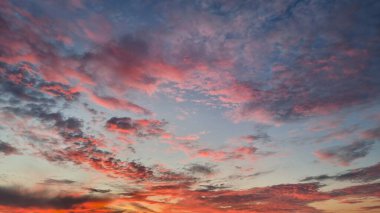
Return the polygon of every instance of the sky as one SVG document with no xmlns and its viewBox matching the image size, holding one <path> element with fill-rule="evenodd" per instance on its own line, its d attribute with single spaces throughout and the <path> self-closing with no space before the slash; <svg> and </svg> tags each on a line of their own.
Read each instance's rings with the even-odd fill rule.
<svg viewBox="0 0 380 213">
<path fill-rule="evenodd" d="M 380 0 L 279 0 L 275 1 L 257 0 L 216 1 L 212 0 L 177 1 L 129 0 L 27 0 L 5 0 L 0 2 L 0 213 L 203 213 L 292 212 L 313 213 L 380 212 Z"/>
</svg>

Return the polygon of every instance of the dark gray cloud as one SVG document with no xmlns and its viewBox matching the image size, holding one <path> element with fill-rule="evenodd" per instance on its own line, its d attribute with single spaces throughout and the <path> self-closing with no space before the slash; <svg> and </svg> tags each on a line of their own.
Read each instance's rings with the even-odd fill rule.
<svg viewBox="0 0 380 213">
<path fill-rule="evenodd" d="M 60 133 L 63 137 L 67 138 L 77 136 L 81 136 L 83 133 L 81 129 L 82 125 L 82 121 L 74 117 L 66 117 L 60 112 L 50 112 L 51 107 L 46 107 L 45 105 L 37 104 L 31 103 L 33 104 L 27 104 L 21 107 L 4 107 L 1 109 L 7 112 L 10 112 L 18 116 L 27 117 L 32 117 L 42 122 L 47 125 L 51 128 L 56 128 Z"/>
<path fill-rule="evenodd" d="M 137 129 L 137 125 L 133 123 L 133 122 L 132 118 L 126 117 L 116 118 L 118 117 L 112 117 L 107 121 L 106 126 L 110 128 L 112 124 L 113 125 L 114 125 L 118 128 L 124 130 L 128 130 L 135 131 Z"/>
<path fill-rule="evenodd" d="M 208 165 L 204 165 L 193 163 L 184 169 L 191 173 L 195 175 L 199 174 L 202 175 L 210 175 L 215 174 L 216 170 L 215 172 L 214 166 Z"/>
<path fill-rule="evenodd" d="M 122 133 L 131 135 L 139 137 L 162 136 L 168 133 L 166 131 L 164 128 L 167 124 L 167 122 L 163 120 L 147 119 L 135 119 L 135 120 L 129 117 L 113 117 L 106 121 L 106 128 L 111 131 L 116 131 Z"/>
<path fill-rule="evenodd" d="M 212 191 L 225 190 L 229 188 L 231 188 L 231 186 L 228 186 L 222 183 L 223 184 L 209 185 L 200 185 L 200 189 L 197 190 L 200 191 L 204 191 L 204 192 L 208 191 Z"/>
<path fill-rule="evenodd" d="M 5 155 L 17 154 L 19 153 L 18 149 L 14 147 L 8 143 L 4 142 L 0 140 L 0 153 L 4 154 Z"/>
<path fill-rule="evenodd" d="M 258 132 L 260 133 L 247 135 L 241 137 L 242 140 L 246 140 L 248 142 L 270 142 L 271 140 L 270 136 L 267 133 L 263 132 Z"/>
<path fill-rule="evenodd" d="M 362 133 L 363 137 L 368 138 L 366 139 L 380 140 L 380 126 L 378 127 L 377 127 L 370 129 L 367 130 Z"/>
<path fill-rule="evenodd" d="M 242 180 L 240 179 L 250 178 L 254 178 L 268 174 L 273 172 L 273 170 L 269 171 L 256 172 L 252 174 L 245 175 L 241 174 L 236 174 L 228 176 L 229 179 L 238 179 Z M 242 168 L 237 168 L 240 169 Z"/>
<path fill-rule="evenodd" d="M 11 206 L 25 208 L 37 207 L 38 208 L 46 208 L 65 209 L 69 209 L 76 205 L 88 202 L 95 201 L 101 201 L 101 200 L 105 201 L 108 199 L 94 197 L 90 196 L 76 196 L 62 195 L 50 197 L 46 192 L 33 192 L 27 191 L 23 189 L 15 187 L 10 188 L 0 187 L 0 204 L 6 206 Z"/>
<path fill-rule="evenodd" d="M 368 140 L 364 140 L 360 141 L 357 141 L 352 143 L 348 145 L 340 146 L 334 146 L 319 150 L 315 153 L 318 158 L 322 160 L 327 160 L 343 165 L 348 165 L 353 161 L 357 159 L 365 157 L 370 151 L 374 143 L 374 141 Z"/>
<path fill-rule="evenodd" d="M 332 190 L 329 194 L 335 197 L 339 197 L 342 196 L 342 197 L 350 195 L 354 195 L 358 197 L 369 197 L 374 196 L 374 197 L 378 196 L 378 195 L 380 188 L 380 183 L 370 183 L 372 184 L 368 184 L 358 185 L 352 186 L 340 189 Z"/>
<path fill-rule="evenodd" d="M 112 191 L 109 189 L 104 189 L 90 188 L 86 188 L 89 192 L 96 193 L 107 193 Z"/>
<path fill-rule="evenodd" d="M 63 99 L 66 101 L 72 101 L 76 100 L 79 96 L 79 92 L 73 92 L 70 86 L 57 82 L 51 82 L 47 81 L 41 77 L 39 72 L 35 66 L 27 62 L 23 62 L 16 64 L 11 65 L 0 61 L 0 69 L 3 70 L 0 74 L 0 90 L 3 94 L 2 99 L 11 102 L 16 103 L 20 103 L 24 101 L 36 103 L 51 104 L 55 104 L 57 100 Z"/>
<path fill-rule="evenodd" d="M 66 179 L 54 179 L 48 178 L 50 179 L 46 179 L 40 184 L 53 185 L 59 185 L 63 184 L 64 185 L 68 185 L 76 183 L 77 182 L 72 180 Z"/>
<path fill-rule="evenodd" d="M 374 181 L 378 179 L 380 179 L 380 163 L 377 163 L 377 164 L 367 167 L 350 170 L 340 173 L 336 175 L 328 175 L 310 176 L 303 179 L 300 181 L 320 181 L 329 180 L 344 181 L 361 182 L 365 182 Z"/>
</svg>

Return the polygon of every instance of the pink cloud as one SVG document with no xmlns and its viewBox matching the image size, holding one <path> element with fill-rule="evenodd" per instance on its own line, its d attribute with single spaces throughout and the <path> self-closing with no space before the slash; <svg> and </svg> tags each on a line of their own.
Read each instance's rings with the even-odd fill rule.
<svg viewBox="0 0 380 213">
<path fill-rule="evenodd" d="M 126 110 L 131 111 L 138 114 L 143 114 L 148 115 L 152 113 L 152 112 L 144 108 L 129 101 L 115 98 L 113 97 L 105 97 L 99 96 L 95 94 L 90 94 L 90 100 L 91 100 L 95 103 L 105 108 L 113 110 L 115 109 Z"/>
</svg>

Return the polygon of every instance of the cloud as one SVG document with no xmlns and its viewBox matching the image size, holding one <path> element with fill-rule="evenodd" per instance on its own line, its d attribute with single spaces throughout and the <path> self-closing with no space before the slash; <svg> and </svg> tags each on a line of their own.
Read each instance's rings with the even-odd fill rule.
<svg viewBox="0 0 380 213">
<path fill-rule="evenodd" d="M 90 56 L 72 52 L 65 42 L 60 43 L 61 39 L 73 41 L 72 36 L 93 32 L 88 29 L 86 24 L 80 24 L 82 21 L 75 20 L 73 24 L 64 23 L 61 18 L 56 17 L 47 19 L 36 16 L 33 11 L 29 11 L 27 7 L 33 5 L 32 7 L 41 8 L 40 12 L 46 10 L 45 5 L 33 4 L 22 7 L 6 2 L 3 6 L 5 17 L 1 17 L 1 20 L 4 24 L 1 30 L 3 37 L 1 40 L 0 52 L 4 53 L 0 58 L 1 65 L 9 65 L 17 66 L 21 64 L 29 66 L 29 70 L 38 70 L 38 78 L 33 81 L 28 81 L 28 75 L 14 69 L 9 76 L 14 85 L 3 84 L 2 86 L 9 86 L 8 91 L 18 96 L 18 100 L 34 98 L 36 101 L 43 98 L 43 94 L 58 97 L 63 98 L 69 101 L 77 100 L 80 94 L 77 88 L 83 88 L 84 85 L 93 86 L 105 80 L 104 76 L 97 78 L 94 71 L 90 71 L 86 69 Z M 136 113 L 149 114 L 150 111 L 128 100 L 113 97 L 96 95 L 91 91 L 90 100 L 99 105 L 111 109 L 116 109 L 129 110 Z M 84 15 L 91 20 L 101 21 L 102 24 L 106 22 L 104 17 L 100 15 L 88 16 Z M 62 28 L 54 30 L 47 26 L 59 22 Z M 20 17 L 24 17 L 30 21 L 23 21 L 19 17 L 15 17 L 14 13 L 20 14 Z M 22 84 L 30 88 L 22 88 L 16 84 Z M 32 89 L 37 90 L 42 94 L 39 94 L 35 91 L 30 95 Z M 53 15 L 45 11 L 44 15 Z M 62 7 L 67 9 L 67 5 L 61 5 Z M 13 28 L 8 26 L 18 26 Z M 101 35 L 98 31 L 96 34 Z M 96 45 L 100 45 L 96 41 Z M 76 87 L 72 86 L 76 83 Z"/>
<path fill-rule="evenodd" d="M 262 21 L 250 30 L 255 36 L 255 41 L 249 43 L 245 55 L 249 55 L 250 60 L 239 59 L 240 64 L 244 61 L 246 66 L 250 66 L 267 71 L 260 72 L 256 71 L 251 80 L 246 78 L 237 83 L 250 86 L 252 95 L 241 101 L 242 104 L 231 113 L 231 117 L 237 121 L 251 120 L 262 123 L 273 124 L 292 121 L 304 118 L 329 114 L 356 106 L 375 102 L 379 100 L 380 89 L 378 80 L 368 80 L 374 78 L 379 79 L 376 70 L 379 65 L 375 60 L 378 50 L 363 38 L 370 38 L 374 35 L 365 34 L 350 37 L 344 35 L 357 35 L 355 25 L 363 26 L 362 30 L 368 32 L 376 28 L 374 23 L 369 23 L 370 15 L 375 9 L 365 4 L 355 4 L 362 10 L 357 12 L 355 17 L 348 15 L 350 6 L 342 4 L 333 4 L 340 13 L 328 12 L 322 9 L 326 5 L 302 2 L 292 9 L 292 13 L 285 13 L 287 18 L 272 18 L 276 17 L 283 17 L 276 6 L 272 5 L 266 5 L 274 9 L 272 15 L 261 13 L 271 17 L 261 19 Z M 303 9 L 315 11 L 319 19 L 318 23 L 313 22 L 312 18 L 302 13 Z M 351 25 L 347 25 L 340 23 L 349 17 Z M 296 29 L 302 29 L 302 36 L 295 34 Z M 315 28 L 306 27 L 311 23 L 316 24 Z M 309 39 L 307 43 L 303 43 L 305 36 Z M 335 39 L 326 39 L 333 34 Z M 340 32 L 336 31 L 335 26 L 339 26 Z M 265 80 L 265 84 L 259 84 L 261 80 Z M 280 44 L 282 48 L 278 49 L 276 44 Z M 297 23 L 293 20 L 303 20 Z M 269 33 L 273 38 L 267 38 Z M 256 10 L 260 15 L 260 9 Z M 333 19 L 330 13 L 334 13 Z M 281 5 L 286 9 L 286 5 Z M 314 52 L 311 57 L 310 52 Z"/>
<path fill-rule="evenodd" d="M 47 161 L 62 164 L 67 162 L 77 166 L 84 165 L 111 178 L 131 182 L 141 190 L 115 198 L 110 196 L 105 199 L 72 193 L 55 195 L 50 193 L 16 188 L 0 188 L 0 205 L 16 207 L 3 212 L 33 211 L 41 212 L 58 209 L 77 212 L 112 212 L 106 205 L 125 205 L 138 212 L 150 211 L 177 212 L 319 212 L 309 203 L 337 198 L 378 196 L 379 184 L 360 185 L 322 192 L 320 183 L 286 184 L 238 190 L 225 184 L 202 184 L 201 177 L 216 174 L 215 168 L 207 164 L 190 164 L 180 171 L 153 166 L 129 158 L 125 161 L 112 145 L 120 143 L 109 140 L 108 136 L 116 136 L 104 130 L 120 133 L 118 137 L 132 137 L 147 139 L 158 137 L 170 140 L 171 147 L 183 150 L 192 158 L 216 161 L 224 168 L 225 161 L 242 160 L 253 160 L 262 155 L 254 142 L 271 140 L 267 134 L 250 134 L 241 138 L 246 144 L 218 149 L 198 143 L 199 135 L 177 136 L 168 133 L 166 120 L 115 117 L 123 110 L 142 115 L 156 114 L 128 97 L 137 97 L 147 103 L 158 97 L 179 93 L 186 105 L 196 103 L 218 108 L 215 112 L 225 112 L 234 121 L 250 121 L 270 125 L 281 125 L 302 119 L 355 109 L 359 106 L 378 104 L 380 95 L 378 33 L 378 4 L 358 1 L 348 4 L 344 2 L 284 1 L 275 3 L 264 1 L 254 5 L 244 0 L 235 3 L 210 1 L 166 3 L 162 2 L 97 2 L 73 1 L 52 3 L 4 1 L 0 4 L 0 96 L 1 114 L 13 119 L 4 119 L 7 134 L 28 140 L 24 148 Z M 367 156 L 379 136 L 377 128 L 363 132 L 364 140 L 345 145 L 321 149 L 315 153 L 318 158 L 344 165 Z M 377 165 L 336 174 L 304 178 L 309 181 L 333 179 L 366 182 L 378 179 Z M 93 125 L 92 119 L 77 109 L 78 104 L 105 108 L 106 112 L 100 112 L 103 128 Z M 45 179 L 43 183 L 52 187 L 74 184 L 70 179 Z M 19 152 L 13 145 L 0 141 L 0 152 L 6 155 Z M 350 135 L 349 130 L 321 136 L 321 140 L 340 139 Z M 100 189 L 83 186 L 88 192 L 114 194 L 114 189 Z M 244 177 L 255 177 L 266 173 L 258 172 Z M 85 207 L 89 202 L 95 202 L 90 211 Z M 38 131 L 44 132 L 45 137 L 38 138 Z M 157 160 L 149 157 L 149 162 Z"/>
<path fill-rule="evenodd" d="M 318 181 L 331 180 L 342 181 L 363 182 L 367 182 L 374 181 L 378 179 L 380 179 L 380 175 L 378 171 L 380 170 L 380 163 L 377 163 L 377 164 L 367 167 L 349 170 L 345 172 L 339 173 L 340 174 L 329 176 L 331 175 L 310 176 L 303 179 L 300 181 Z"/>
<path fill-rule="evenodd" d="M 34 208 L 32 207 L 46 209 L 50 208 L 57 209 L 69 209 L 73 208 L 77 205 L 83 204 L 87 202 L 98 201 L 105 201 L 108 199 L 88 196 L 79 196 L 65 195 L 49 196 L 46 192 L 42 191 L 38 192 L 38 193 L 15 187 L 11 188 L 0 187 L 0 205 L 8 206 L 12 206 L 22 208 Z"/>
<path fill-rule="evenodd" d="M 363 210 L 368 211 L 379 209 L 380 209 L 380 205 L 374 205 L 376 206 L 372 206 L 362 207 Z"/>
<path fill-rule="evenodd" d="M 240 191 L 221 191 L 220 193 L 216 193 L 212 196 L 205 196 L 204 200 L 220 206 L 226 206 L 228 210 L 253 211 L 257 211 L 266 212 L 279 210 L 284 211 L 311 211 L 313 210 L 305 205 L 305 204 L 312 201 L 323 200 L 328 196 L 318 192 L 318 184 L 313 183 L 311 184 L 286 184 L 260 188 L 255 188 L 248 190 Z"/>
<path fill-rule="evenodd" d="M 198 150 L 196 154 L 196 157 L 208 158 L 214 161 L 238 160 L 241 159 L 255 159 L 257 152 L 257 148 L 253 146 L 239 146 L 237 147 L 233 147 L 226 150 L 219 150 L 209 149 L 207 148 Z"/>
<path fill-rule="evenodd" d="M 316 183 L 311 183 L 309 184 L 286 184 L 240 190 L 229 189 L 225 186 L 223 184 L 214 186 L 205 185 L 204 188 L 196 191 L 189 191 L 180 195 L 184 198 L 174 205 L 170 205 L 163 209 L 163 211 L 174 212 L 184 212 L 190 209 L 195 212 L 216 212 L 216 213 L 229 211 L 232 212 L 287 212 L 291 211 L 314 212 L 318 211 L 306 204 L 316 201 L 329 199 L 331 196 L 326 193 L 318 192 L 320 186 Z M 171 194 L 175 192 L 167 192 Z"/>
<path fill-rule="evenodd" d="M 216 170 L 215 172 L 214 166 L 207 165 L 203 165 L 194 163 L 192 164 L 191 164 L 187 167 L 185 169 L 192 174 L 196 174 L 205 175 L 207 176 L 215 174 Z"/>
<path fill-rule="evenodd" d="M 75 136 L 73 135 L 79 136 L 83 134 L 82 129 L 81 131 L 82 125 L 82 121 L 76 118 L 72 117 L 67 118 L 59 112 L 48 112 L 49 106 L 47 109 L 46 105 L 32 104 L 28 104 L 22 107 L 3 107 L 3 110 L 8 111 L 6 112 L 12 113 L 20 117 L 29 118 L 27 117 L 35 118 L 42 122 L 49 127 L 55 129 L 59 132 L 61 136 L 66 137 Z"/>
<path fill-rule="evenodd" d="M 86 135 L 82 129 L 82 123 L 79 119 L 72 117 L 66 118 L 61 112 L 49 112 L 54 107 L 36 104 L 28 104 L 22 107 L 2 107 L 7 112 L 22 118 L 32 118 L 36 119 L 43 124 L 46 128 L 50 130 L 52 129 L 58 132 L 58 137 L 56 138 L 61 146 L 56 146 L 57 141 L 53 141 L 52 143 L 46 143 L 41 146 L 34 145 L 33 147 L 40 157 L 42 157 L 51 162 L 72 162 L 78 165 L 81 164 L 86 164 L 98 171 L 107 174 L 127 178 L 132 180 L 136 180 L 148 178 L 152 176 L 150 169 L 139 163 L 132 161 L 123 161 L 117 158 L 115 154 L 99 148 L 102 143 L 102 141 L 94 137 Z M 152 135 L 154 130 L 147 131 Z M 143 119 L 140 123 L 144 123 Z"/>
<path fill-rule="evenodd" d="M 372 184 L 367 184 L 352 186 L 340 189 L 333 190 L 329 193 L 332 195 L 338 197 L 350 196 L 359 197 L 372 197 L 370 196 L 376 197 L 380 197 L 379 188 L 380 190 L 380 183 L 370 183 Z"/>
<path fill-rule="evenodd" d="M 126 117 L 113 117 L 106 121 L 106 128 L 111 131 L 114 131 L 138 137 L 145 137 L 156 136 L 165 137 L 169 135 L 164 129 L 164 128 L 167 124 L 167 122 L 163 120 L 144 119 L 140 119 L 134 120 L 132 118 Z"/>
<path fill-rule="evenodd" d="M 86 188 L 89 192 L 96 193 L 108 193 L 112 191 L 109 189 L 102 189 L 90 188 Z"/>
<path fill-rule="evenodd" d="M 39 90 L 45 93 L 50 95 L 64 98 L 68 101 L 70 101 L 74 100 L 78 98 L 79 94 L 75 89 L 71 88 L 67 85 L 55 82 L 44 82 L 39 85 L 38 86 Z"/>
<path fill-rule="evenodd" d="M 36 70 L 22 64 L 14 66 L 1 63 L 3 70 L 0 74 L 2 83 L 0 89 L 4 94 L 2 103 L 11 103 L 13 106 L 6 106 L 2 107 L 2 111 L 24 119 L 34 119 L 42 124 L 46 130 L 59 132 L 57 137 L 51 143 L 47 143 L 43 146 L 35 145 L 33 147 L 39 155 L 52 162 L 61 162 L 70 161 L 79 164 L 87 164 L 98 171 L 113 175 L 117 175 L 133 179 L 145 178 L 151 175 L 149 169 L 135 162 L 125 162 L 117 159 L 113 153 L 99 149 L 100 140 L 86 135 L 82 129 L 83 125 L 81 120 L 75 117 L 67 117 L 61 112 L 54 112 L 58 104 L 59 99 L 68 103 L 75 101 L 71 98 L 68 98 L 60 93 L 61 89 L 52 95 L 52 85 L 60 85 L 67 89 L 71 87 L 59 84 L 47 84 L 45 80 L 41 78 L 39 73 Z M 147 135 L 154 135 L 159 134 L 159 123 L 152 121 L 144 133 Z M 147 123 L 145 120 L 138 120 L 140 127 Z M 60 148 L 52 143 L 60 142 Z M 49 89 L 45 88 L 49 85 Z"/>
<path fill-rule="evenodd" d="M 242 140 L 250 143 L 254 143 L 259 141 L 264 142 L 270 142 L 271 140 L 270 136 L 266 133 L 257 133 L 259 134 L 254 134 L 246 135 L 239 138 Z"/>
<path fill-rule="evenodd" d="M 152 178 L 153 174 L 150 168 L 145 166 L 140 163 L 132 161 L 123 161 L 117 158 L 114 153 L 108 152 L 110 151 L 103 150 L 98 147 L 98 143 L 95 139 L 87 137 L 81 137 L 76 136 L 65 139 L 69 145 L 64 149 L 55 149 L 51 147 L 47 150 L 41 150 L 39 154 L 47 160 L 53 162 L 64 162 L 69 161 L 74 163 L 78 165 L 82 164 L 86 164 L 90 166 L 97 171 L 103 173 L 112 177 L 122 177 L 131 180 L 135 180 L 140 181 L 146 179 Z"/>
<path fill-rule="evenodd" d="M 27 101 L 31 102 L 40 103 L 46 102 L 47 103 L 51 102 L 51 98 L 50 100 L 48 95 L 63 98 L 69 101 L 73 100 L 77 95 L 77 93 L 69 91 L 69 87 L 65 85 L 55 82 L 47 82 L 41 78 L 35 70 L 34 70 L 32 65 L 25 63 L 24 64 L 12 65 L 0 62 L 0 68 L 2 71 L 0 74 L 0 83 L 1 81 L 0 89 L 4 95 L 2 98 L 4 100 L 21 102 L 19 101 Z M 53 85 L 48 89 L 46 87 L 47 84 Z M 60 89 L 57 89 L 59 85 Z"/>
<path fill-rule="evenodd" d="M 348 145 L 342 146 L 336 146 L 323 149 L 316 151 L 315 154 L 318 158 L 322 160 L 326 160 L 343 166 L 347 166 L 353 161 L 357 159 L 365 157 L 368 154 L 371 149 L 373 144 L 374 144 L 374 141 L 371 141 L 364 140 L 360 141 L 354 142 Z"/>
<path fill-rule="evenodd" d="M 253 178 L 264 175 L 274 172 L 272 171 L 263 171 L 261 172 L 256 172 L 252 174 L 244 175 L 239 174 L 233 175 L 228 176 L 229 179 L 241 179 L 239 180 L 243 179 L 248 178 Z"/>
<path fill-rule="evenodd" d="M 351 135 L 358 129 L 358 126 L 354 125 L 354 126 L 347 128 L 345 128 L 334 131 L 331 132 L 316 139 L 315 142 L 318 143 L 326 142 L 330 142 L 334 140 L 342 140 L 349 137 Z"/>
<path fill-rule="evenodd" d="M 126 88 L 135 89 L 150 94 L 154 93 L 160 84 L 166 81 L 178 81 L 183 78 L 183 74 L 173 66 L 164 62 L 160 55 L 152 55 L 154 54 L 150 49 L 150 44 L 145 41 L 144 37 L 140 37 L 133 35 L 124 35 L 121 39 L 109 42 L 105 45 L 99 46 L 94 51 L 86 53 L 82 60 L 82 66 L 86 69 L 94 70 L 93 76 L 98 79 L 102 78 L 103 84 L 115 89 L 118 90 Z"/>
<path fill-rule="evenodd" d="M 195 184 L 198 178 L 194 177 L 193 174 L 187 174 L 183 172 L 178 172 L 171 170 L 167 169 L 164 167 L 160 166 L 156 166 L 154 169 L 155 177 L 150 180 L 157 181 L 158 185 L 154 184 L 153 183 L 153 188 L 157 189 L 157 187 L 159 188 L 163 188 L 170 187 L 168 188 L 174 187 L 181 188 L 185 188 L 189 189 L 193 184 Z"/>
<path fill-rule="evenodd" d="M 7 206 L 11 208 L 31 210 L 39 208 L 44 213 L 43 209 L 52 210 L 64 210 L 69 209 L 74 212 L 81 210 L 86 210 L 94 212 L 111 212 L 121 207 L 116 204 L 123 203 L 127 206 L 130 204 L 138 204 L 142 212 L 147 210 L 144 208 L 158 207 L 153 209 L 162 212 L 184 212 L 188 211 L 199 212 L 206 212 L 204 211 L 219 213 L 228 211 L 235 212 L 287 212 L 291 211 L 310 212 L 319 212 L 319 210 L 309 204 L 319 201 L 325 201 L 333 199 L 348 199 L 352 198 L 361 199 L 368 197 L 380 197 L 378 192 L 379 188 L 379 183 L 352 186 L 330 191 L 321 191 L 322 184 L 316 183 L 309 183 L 285 184 L 251 188 L 238 190 L 228 187 L 223 184 L 211 185 L 201 185 L 201 189 L 191 191 L 189 187 L 183 187 L 185 183 L 180 182 L 179 184 L 165 185 L 156 185 L 149 188 L 149 190 L 140 190 L 125 194 L 121 194 L 117 197 L 109 195 L 108 199 L 86 195 L 77 196 L 55 195 L 45 192 L 35 193 L 19 188 L 0 188 L 0 195 L 1 198 L 0 203 L 1 207 Z"/>
<path fill-rule="evenodd" d="M 376 128 L 369 129 L 363 132 L 362 131 L 362 135 L 365 139 L 372 140 L 380 140 L 380 127 L 374 127 Z"/>
<path fill-rule="evenodd" d="M 134 112 L 138 114 L 143 114 L 148 115 L 152 114 L 152 112 L 142 107 L 127 100 L 119 99 L 112 97 L 99 96 L 95 94 L 90 94 L 90 100 L 99 105 L 108 109 L 117 109 L 126 110 Z"/>
<path fill-rule="evenodd" d="M 0 153 L 5 154 L 3 155 L 7 155 L 18 154 L 19 153 L 18 149 L 7 143 L 0 140 Z"/>
<path fill-rule="evenodd" d="M 48 178 L 50 179 L 45 179 L 42 183 L 42 184 L 51 185 L 59 185 L 63 184 L 64 185 L 68 185 L 76 183 L 77 182 L 72 180 L 66 179 L 54 179 Z"/>
<path fill-rule="evenodd" d="M 224 185 L 226 184 L 221 183 L 223 184 L 213 185 L 200 185 L 201 188 L 197 190 L 200 191 L 212 191 L 225 190 L 231 187 Z"/>
<path fill-rule="evenodd" d="M 372 33 L 377 26 L 370 16 L 376 12 L 376 7 L 372 7 L 365 3 L 354 3 L 358 9 L 353 16 L 349 13 L 351 4 L 295 1 L 295 3 L 286 2 L 275 4 L 263 2 L 261 7 L 251 7 L 242 2 L 234 9 L 227 3 L 220 3 L 220 9 L 215 9 L 212 3 L 193 3 L 185 13 L 182 5 L 173 4 L 169 13 L 163 3 L 156 3 L 157 9 L 153 15 L 148 8 L 136 4 L 133 11 L 126 6 L 121 8 L 138 19 L 138 14 L 151 14 L 153 20 L 165 20 L 158 25 L 142 20 L 145 24 L 123 33 L 111 30 L 119 27 L 112 11 L 115 7 L 110 3 L 104 3 L 102 16 L 87 7 L 79 18 L 73 9 L 64 4 L 62 13 L 71 18 L 69 24 L 62 20 L 61 14 L 49 14 L 49 5 L 41 4 L 30 4 L 45 12 L 37 17 L 29 7 L 5 2 L 2 32 L 3 38 L 5 56 L 1 59 L 8 64 L 24 61 L 34 64 L 38 64 L 47 79 L 65 83 L 72 79 L 78 79 L 113 90 L 112 94 L 89 97 L 101 106 L 122 109 L 128 109 L 138 113 L 147 113 L 146 109 L 135 104 L 131 101 L 113 97 L 116 94 L 137 90 L 150 94 L 160 92 L 159 87 L 171 82 L 170 88 L 214 97 L 202 102 L 212 106 L 219 105 L 232 109 L 229 113 L 230 117 L 236 121 L 249 120 L 267 124 L 277 124 L 309 117 L 328 114 L 356 106 L 375 102 L 380 97 L 379 77 L 376 71 L 379 65 L 375 56 L 379 54 L 376 45 L 376 36 Z M 48 93 L 70 99 L 73 91 L 62 86 L 49 84 L 43 88 Z M 69 48 L 62 40 L 70 40 L 77 44 L 83 36 L 90 47 L 80 51 L 73 47 Z M 47 27 L 56 22 L 62 27 L 54 30 Z M 15 11 L 30 22 L 19 18 L 11 11 Z M 314 16 L 304 15 L 303 10 L 309 10 Z M 177 33 L 169 33 L 168 28 L 175 28 Z M 102 31 L 113 32 L 105 35 Z M 100 25 L 94 26 L 92 22 L 96 22 Z M 23 48 L 30 51 L 19 51 Z M 227 22 L 229 28 L 224 27 Z M 317 17 L 317 23 L 313 17 Z"/>
</svg>

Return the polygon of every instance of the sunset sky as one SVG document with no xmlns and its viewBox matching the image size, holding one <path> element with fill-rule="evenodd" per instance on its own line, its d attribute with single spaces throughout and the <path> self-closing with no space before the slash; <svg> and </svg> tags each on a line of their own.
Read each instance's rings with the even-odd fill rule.
<svg viewBox="0 0 380 213">
<path fill-rule="evenodd" d="M 323 212 L 327 213 L 380 212 L 380 0 L 252 0 L 185 0 L 181 1 L 141 0 L 0 0 L 0 213 L 174 213 Z"/>
</svg>

